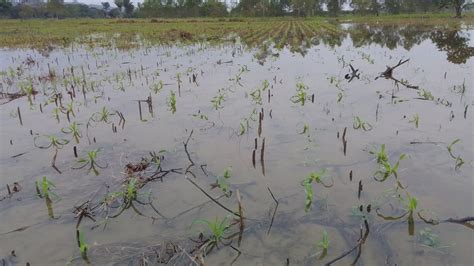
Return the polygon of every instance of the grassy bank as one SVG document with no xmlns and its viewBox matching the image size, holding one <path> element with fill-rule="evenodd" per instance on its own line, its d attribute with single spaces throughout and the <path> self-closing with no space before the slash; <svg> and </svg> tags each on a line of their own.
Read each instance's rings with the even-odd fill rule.
<svg viewBox="0 0 474 266">
<path fill-rule="evenodd" d="M 167 43 L 179 41 L 184 43 L 205 40 L 209 41 L 220 40 L 233 33 L 237 34 L 247 43 L 257 42 L 269 39 L 284 43 L 294 38 L 300 39 L 313 37 L 317 35 L 343 33 L 338 23 L 345 22 L 398 24 L 407 23 L 414 23 L 422 25 L 457 25 L 462 22 L 470 25 L 474 25 L 474 16 L 466 16 L 462 19 L 451 18 L 449 14 L 436 14 L 385 15 L 377 16 L 356 16 L 350 15 L 333 18 L 318 17 L 302 19 L 287 18 L 236 18 L 214 19 L 201 18 L 197 19 L 78 19 L 52 20 L 39 19 L 25 20 L 0 20 L 0 47 L 13 48 L 47 48 L 53 46 L 66 46 L 74 42 L 91 45 L 108 46 L 112 42 L 122 48 L 126 48 L 137 44 L 137 35 L 150 44 Z"/>
</svg>

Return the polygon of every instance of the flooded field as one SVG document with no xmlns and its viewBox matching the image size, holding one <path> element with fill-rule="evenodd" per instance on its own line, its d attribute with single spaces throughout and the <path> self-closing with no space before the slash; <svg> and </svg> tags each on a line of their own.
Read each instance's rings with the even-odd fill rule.
<svg viewBox="0 0 474 266">
<path fill-rule="evenodd" d="M 138 34 L 124 43 L 120 36 L 110 37 L 95 33 L 60 44 L 29 48 L 16 45 L 8 46 L 7 35 L 0 35 L 4 48 L 0 50 L 0 265 L 105 265 L 153 265 L 164 263 L 175 265 L 349 265 L 473 265 L 473 93 L 473 23 L 460 22 L 452 25 L 373 23 L 311 23 L 297 20 L 279 22 L 244 31 L 230 27 L 218 38 L 195 40 L 187 31 L 169 30 L 173 42 L 159 43 Z"/>
</svg>

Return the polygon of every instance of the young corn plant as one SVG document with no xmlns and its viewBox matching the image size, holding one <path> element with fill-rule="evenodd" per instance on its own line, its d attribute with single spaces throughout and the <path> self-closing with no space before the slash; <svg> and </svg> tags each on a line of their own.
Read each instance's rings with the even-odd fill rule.
<svg viewBox="0 0 474 266">
<path fill-rule="evenodd" d="M 461 156 L 455 156 L 453 153 L 453 147 L 456 143 L 460 142 L 460 140 L 459 138 L 452 141 L 447 147 L 447 151 L 448 149 L 449 154 L 455 161 L 455 170 L 459 170 L 459 169 L 464 163 L 464 161 Z"/>
<path fill-rule="evenodd" d="M 78 124 L 75 122 L 74 122 L 69 125 L 69 126 L 62 129 L 61 132 L 65 133 L 66 134 L 71 134 L 71 140 L 69 140 L 70 142 L 73 138 L 75 140 L 78 145 L 79 143 L 79 139 L 82 138 L 82 135 L 79 128 L 79 124 Z"/>
<path fill-rule="evenodd" d="M 46 176 L 43 176 L 42 180 L 41 181 L 37 181 L 35 182 L 36 190 L 37 195 L 41 198 L 45 198 L 47 197 L 51 199 L 51 197 L 60 198 L 55 193 L 51 191 L 53 188 L 57 188 L 56 187 L 52 181 L 48 180 Z"/>
<path fill-rule="evenodd" d="M 326 173 L 326 169 L 324 169 L 318 172 L 312 172 L 302 181 L 301 185 L 304 187 L 306 196 L 305 207 L 305 212 L 308 212 L 311 208 L 314 196 L 314 193 L 312 183 L 322 184 L 321 185 L 327 188 L 329 188 L 333 186 L 333 184 L 329 184 L 329 185 L 324 182 L 323 179 Z"/>
<path fill-rule="evenodd" d="M 323 231 L 323 236 L 321 240 L 318 244 L 318 247 L 322 249 L 322 252 L 319 258 L 319 260 L 323 259 L 327 254 L 327 252 L 329 248 L 330 242 L 328 234 L 326 230 Z"/>
<path fill-rule="evenodd" d="M 415 197 L 410 196 L 407 191 L 408 205 L 408 231 L 410 236 L 413 236 L 414 234 L 414 221 L 413 214 L 416 209 L 417 209 L 418 203 L 417 198 Z"/>
<path fill-rule="evenodd" d="M 232 193 L 232 192 L 230 189 L 230 184 L 228 181 L 231 176 L 232 169 L 231 167 L 227 167 L 224 172 L 223 176 L 219 176 L 216 181 L 212 186 L 212 188 L 218 187 L 227 197 L 230 197 Z"/>
<path fill-rule="evenodd" d="M 177 110 L 176 103 L 176 96 L 174 92 L 175 91 L 170 91 L 170 95 L 167 100 L 168 110 L 172 112 L 173 115 Z"/>
<path fill-rule="evenodd" d="M 201 231 L 201 234 L 208 234 L 209 236 L 202 248 L 204 256 L 208 255 L 214 248 L 218 248 L 220 244 L 227 245 L 223 241 L 227 238 L 230 230 L 230 225 L 228 221 L 228 217 L 223 218 L 225 219 L 220 220 L 216 217 L 215 221 L 203 220 L 197 220 L 192 224 L 201 224 L 205 226 L 207 230 L 205 232 Z"/>
<path fill-rule="evenodd" d="M 373 151 L 373 150 L 368 153 L 375 155 L 378 164 L 382 164 L 383 162 L 387 162 L 388 160 L 388 156 L 385 150 L 385 144 L 382 144 L 379 151 Z"/>
<path fill-rule="evenodd" d="M 33 85 L 31 80 L 25 82 L 23 82 L 19 84 L 21 92 L 26 95 L 30 106 L 34 105 L 33 104 L 33 98 L 34 96 L 37 92 L 34 90 Z"/>
<path fill-rule="evenodd" d="M 56 107 L 55 107 L 52 112 L 53 112 L 53 116 L 59 124 L 60 122 L 60 108 Z"/>
<path fill-rule="evenodd" d="M 47 176 L 43 176 L 42 181 L 37 181 L 35 182 L 36 192 L 39 198 L 44 198 L 47 207 L 48 215 L 50 218 L 54 218 L 54 214 L 52 205 L 53 201 L 52 202 L 52 197 L 59 199 L 59 196 L 52 191 L 51 190 L 56 187 L 53 182 L 52 182 L 45 177 Z"/>
<path fill-rule="evenodd" d="M 302 107 L 303 106 L 304 106 L 306 101 L 310 99 L 310 98 L 308 95 L 308 93 L 309 87 L 302 83 L 303 82 L 298 82 L 296 85 L 296 94 L 290 98 L 290 101 L 296 104 L 296 103 L 300 103 Z"/>
<path fill-rule="evenodd" d="M 251 99 L 252 97 L 252 102 L 257 105 L 262 105 L 263 101 L 262 96 L 262 90 L 259 88 L 256 89 L 250 93 Z"/>
<path fill-rule="evenodd" d="M 157 83 L 152 85 L 151 90 L 156 94 L 158 94 L 163 88 L 164 84 L 162 80 L 161 80 Z"/>
<path fill-rule="evenodd" d="M 225 94 L 220 88 L 217 93 L 218 94 L 214 96 L 211 101 L 212 105 L 215 110 L 222 109 L 223 107 L 222 105 L 225 100 Z"/>
<path fill-rule="evenodd" d="M 88 152 L 86 158 L 79 158 L 77 162 L 77 165 L 72 167 L 72 169 L 81 169 L 85 167 L 85 166 L 89 166 L 88 171 L 89 174 L 92 170 L 97 177 L 100 174 L 97 168 L 101 169 L 105 169 L 107 166 L 107 164 L 103 166 L 100 165 L 97 161 L 97 155 L 99 151 L 99 149 L 95 149 L 93 150 Z"/>
<path fill-rule="evenodd" d="M 301 133 L 299 134 L 303 135 L 307 135 L 306 136 L 309 140 L 310 136 L 310 132 L 309 125 L 305 123 L 303 126 L 303 129 Z"/>
<path fill-rule="evenodd" d="M 355 129 L 363 129 L 364 131 L 368 131 L 372 130 L 373 127 L 372 126 L 370 123 L 366 122 L 363 120 L 358 116 L 356 116 L 355 118 L 354 116 L 354 120 L 353 127 Z"/>
<path fill-rule="evenodd" d="M 105 106 L 101 109 L 101 111 L 100 112 L 96 112 L 92 114 L 89 120 L 97 123 L 104 122 L 108 124 L 110 123 L 110 117 L 114 115 L 114 114 L 109 112 Z"/>
<path fill-rule="evenodd" d="M 423 89 L 421 89 L 418 93 L 418 95 L 422 98 L 420 99 L 432 101 L 434 100 L 434 97 L 430 91 Z"/>
<path fill-rule="evenodd" d="M 74 102 L 72 101 L 68 103 L 67 103 L 65 108 L 63 112 L 69 117 L 69 113 L 70 114 L 74 117 L 75 117 L 74 106 Z"/>
<path fill-rule="evenodd" d="M 413 119 L 409 120 L 410 123 L 414 123 L 417 129 L 419 126 L 419 116 L 420 115 L 416 114 L 411 118 Z"/>
<path fill-rule="evenodd" d="M 382 161 L 380 164 L 381 168 L 375 172 L 374 177 L 376 181 L 383 182 L 389 177 L 394 174 L 395 178 L 398 178 L 398 170 L 400 163 L 406 156 L 405 154 L 401 154 L 397 162 L 392 166 L 388 161 Z"/>
<path fill-rule="evenodd" d="M 35 147 L 42 149 L 48 149 L 52 147 L 57 149 L 61 149 L 66 145 L 70 142 L 69 141 L 65 139 L 59 138 L 57 136 L 53 135 L 47 135 L 45 136 L 36 136 L 34 139 L 34 143 Z"/>
<path fill-rule="evenodd" d="M 85 240 L 84 233 L 78 229 L 76 231 L 76 237 L 78 244 L 78 245 L 82 259 L 88 263 L 87 250 L 88 252 L 88 246 Z"/>
</svg>

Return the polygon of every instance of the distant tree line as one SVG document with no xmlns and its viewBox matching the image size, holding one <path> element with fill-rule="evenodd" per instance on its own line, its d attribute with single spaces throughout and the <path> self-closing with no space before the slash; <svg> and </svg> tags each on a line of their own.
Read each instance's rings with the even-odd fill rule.
<svg viewBox="0 0 474 266">
<path fill-rule="evenodd" d="M 99 18 L 104 17 L 161 17 L 165 18 L 186 17 L 213 17 L 236 16 L 264 17 L 279 16 L 308 16 L 323 15 L 336 16 L 342 13 L 371 14 L 387 13 L 392 14 L 437 11 L 443 8 L 450 8 L 454 10 L 456 17 L 460 17 L 466 0 L 242 0 L 228 7 L 225 2 L 217 0 L 147 0 L 135 7 L 130 0 L 114 0 L 114 8 L 107 2 L 103 2 L 101 8 L 95 8 L 82 4 L 64 4 L 62 0 L 49 0 L 44 4 L 35 5 L 29 4 L 21 4 L 13 6 L 9 0 L 0 0 L 0 17 L 19 18 L 52 18 L 85 17 Z M 353 9 L 350 11 L 342 11 L 341 7 L 346 3 Z"/>
</svg>

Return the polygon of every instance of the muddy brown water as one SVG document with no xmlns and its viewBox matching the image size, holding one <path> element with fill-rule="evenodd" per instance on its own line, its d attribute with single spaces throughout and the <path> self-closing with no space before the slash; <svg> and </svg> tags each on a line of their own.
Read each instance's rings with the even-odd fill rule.
<svg viewBox="0 0 474 266">
<path fill-rule="evenodd" d="M 47 54 L 25 49 L 0 49 L 1 91 L 15 93 L 30 80 L 37 93 L 30 104 L 26 96 L 8 102 L 4 98 L 0 110 L 0 168 L 0 256 L 6 264 L 58 265 L 83 264 L 76 239 L 74 207 L 89 199 L 96 203 L 114 191 L 122 191 L 125 164 L 139 162 L 151 152 L 164 151 L 163 169 L 187 168 L 189 161 L 183 144 L 193 129 L 188 145 L 189 154 L 196 165 L 190 168 L 193 174 L 171 173 L 163 179 L 148 183 L 137 192 L 144 202 L 151 197 L 154 205 L 167 219 L 154 220 L 139 215 L 130 208 L 116 218 L 108 218 L 98 209 L 95 214 L 96 223 L 85 217 L 80 226 L 88 246 L 91 264 L 137 264 L 146 248 L 171 242 L 191 250 L 193 245 L 189 238 L 197 238 L 202 227 L 198 220 L 224 219 L 230 213 L 212 202 L 185 178 L 191 178 L 213 197 L 221 195 L 221 190 L 210 188 L 229 166 L 232 174 L 228 181 L 233 194 L 218 201 L 233 210 L 237 210 L 236 189 L 241 195 L 246 227 L 239 247 L 235 238 L 231 245 L 241 252 L 234 265 L 314 265 L 328 262 L 352 248 L 357 242 L 364 214 L 371 229 L 363 246 L 357 265 L 473 265 L 473 230 L 459 224 L 445 223 L 438 225 L 425 224 L 415 213 L 415 233 L 409 236 L 406 218 L 387 222 L 375 213 L 377 207 L 382 215 L 395 216 L 407 210 L 406 191 L 419 202 L 415 212 L 422 210 L 424 216 L 435 219 L 459 218 L 473 215 L 473 90 L 472 28 L 463 24 L 457 31 L 434 31 L 412 27 L 410 34 L 397 27 L 364 26 L 370 34 L 362 35 L 358 25 L 344 24 L 349 33 L 332 40 L 314 40 L 298 47 L 274 49 L 271 44 L 251 48 L 238 41 L 234 43 L 161 46 L 145 46 L 132 50 L 76 46 L 53 50 Z M 53 93 L 62 93 L 64 108 L 71 102 L 71 85 L 76 93 L 70 120 L 78 123 L 82 137 L 79 144 L 72 140 L 59 150 L 56 163 L 61 175 L 50 166 L 54 150 L 35 147 L 47 144 L 46 134 L 70 140 L 71 136 L 60 131 L 69 125 L 66 114 L 59 112 L 59 122 L 55 119 Z M 398 178 L 405 188 L 398 191 L 403 199 L 399 200 L 394 191 L 396 184 L 393 174 L 384 182 L 377 182 L 373 177 L 379 166 L 370 151 L 377 149 L 384 143 L 390 163 L 394 165 L 401 154 L 407 154 L 398 169 Z M 76 163 L 72 146 L 77 146 L 79 157 L 86 157 L 89 150 L 100 149 L 97 158 L 99 164 L 108 166 L 97 176 L 84 169 L 71 169 Z M 314 182 L 314 198 L 310 209 L 305 213 L 306 194 L 302 182 L 308 174 L 326 169 L 325 181 L 334 183 L 330 189 Z M 49 218 L 45 201 L 36 195 L 35 182 L 45 176 L 54 183 L 53 218 Z M 236 250 L 222 244 L 203 259 L 209 265 L 229 265 L 237 255 Z M 105 107 L 110 113 L 121 112 L 126 120 L 123 130 L 117 114 L 110 116 L 109 123 L 99 122 L 85 128 L 91 116 Z M 418 87 L 411 89 L 384 78 L 375 79 L 386 67 L 395 65 L 402 59 L 411 59 L 393 71 L 393 77 Z M 303 105 L 291 101 L 299 83 L 307 87 L 308 98 Z M 318 245 L 326 230 L 330 241 L 327 256 L 319 260 L 321 249 Z M 153 102 L 153 116 L 149 113 L 147 104 L 143 102 L 141 122 L 137 100 L 146 100 L 150 95 Z M 452 146 L 452 153 L 465 161 L 458 169 L 446 147 L 456 139 L 461 140 Z M 359 117 L 373 128 L 368 131 L 354 128 L 354 117 Z M 349 83 L 344 76 L 350 73 L 349 63 L 359 70 L 360 76 Z M 147 216 L 158 216 L 150 206 L 138 205 L 139 212 Z M 351 263 L 358 255 L 356 250 L 336 263 L 343 265 Z M 176 113 L 171 112 L 168 101 L 172 90 L 176 95 Z M 12 188 L 14 181 L 22 187 L 20 191 L 8 197 L 7 184 Z M 268 232 L 275 205 L 268 187 L 279 202 L 272 227 Z M 211 101 L 219 94 L 224 99 L 216 111 Z M 256 137 L 258 143 L 255 168 L 251 160 Z M 431 92 L 433 99 L 419 99 L 422 89 Z M 372 205 L 372 212 L 358 213 L 358 206 Z M 260 138 L 258 134 L 258 114 L 264 112 Z M 346 127 L 347 149 L 345 156 L 341 137 Z M 260 154 L 263 138 L 265 142 L 263 174 Z M 261 103 L 253 101 L 252 93 L 261 90 Z M 50 70 L 57 74 L 54 80 L 38 80 L 47 76 Z M 359 200 L 358 195 L 359 180 L 364 186 Z M 231 227 L 230 233 L 239 231 L 237 225 Z M 22 126 L 16 108 L 21 108 Z M 197 83 L 191 82 L 195 74 Z"/>
</svg>

